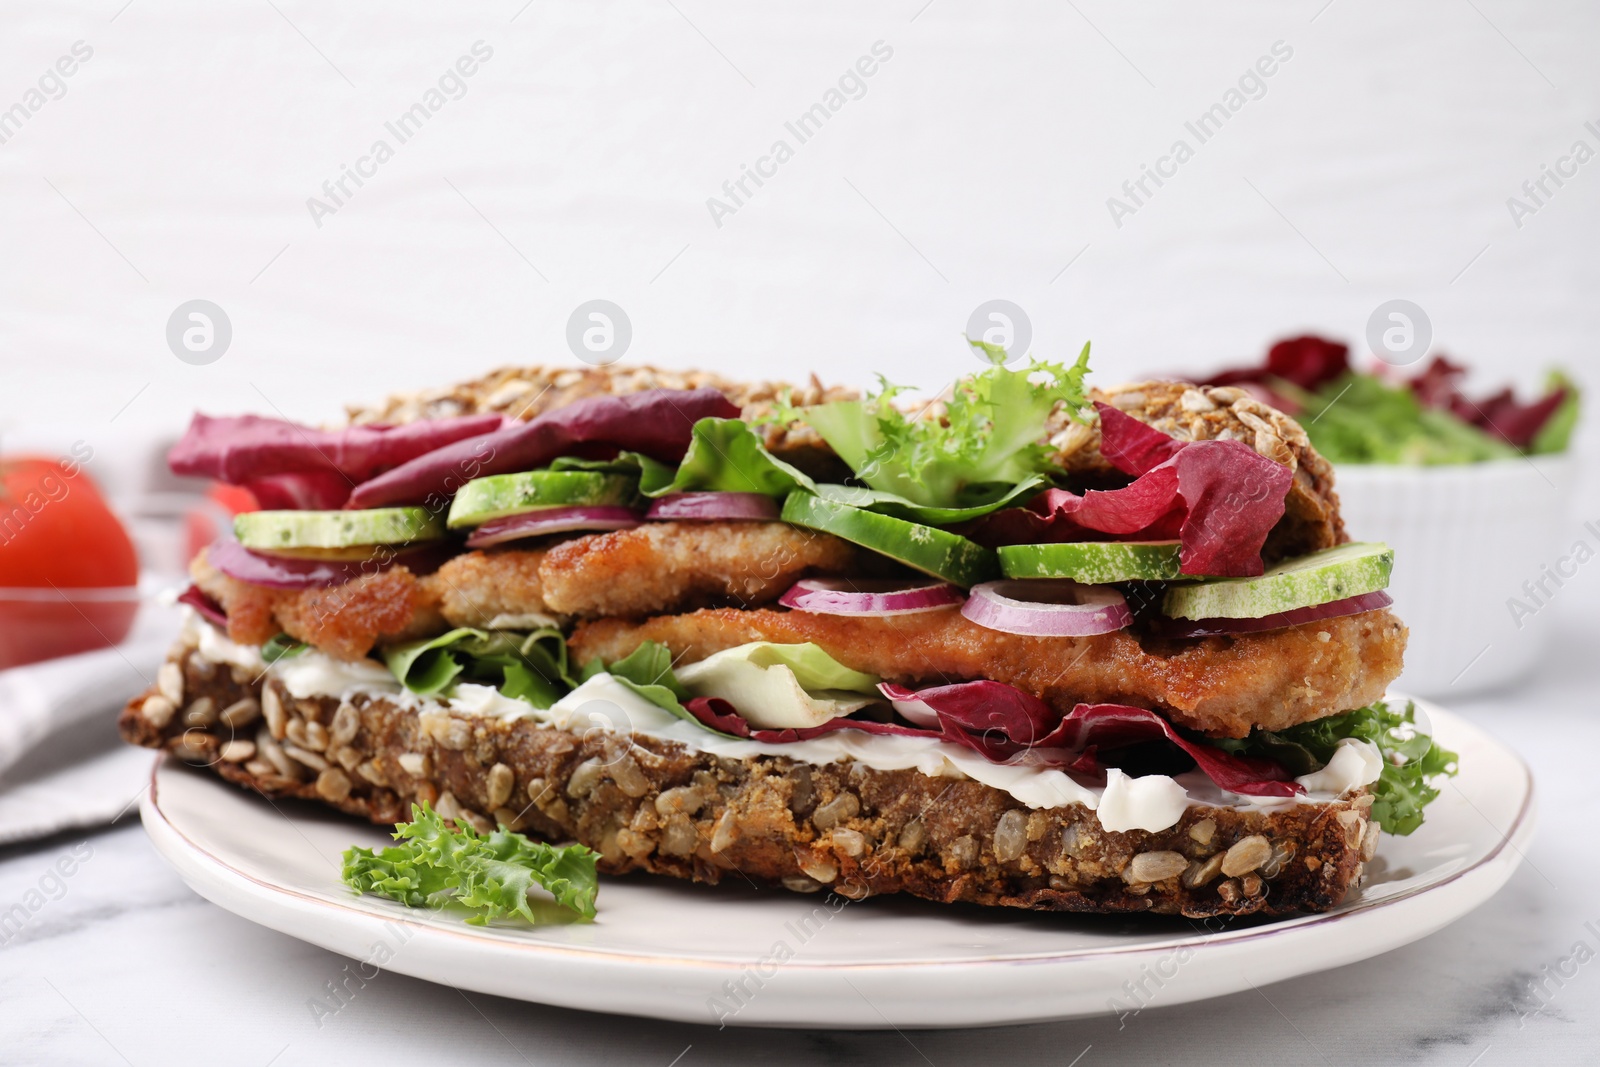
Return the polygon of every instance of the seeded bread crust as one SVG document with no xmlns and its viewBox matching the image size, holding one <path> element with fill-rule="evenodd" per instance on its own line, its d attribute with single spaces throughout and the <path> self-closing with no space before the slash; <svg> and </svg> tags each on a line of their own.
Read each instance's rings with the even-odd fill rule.
<svg viewBox="0 0 1600 1067">
<path fill-rule="evenodd" d="M 1149 381 L 1090 391 L 1091 399 L 1105 402 L 1179 440 L 1239 440 L 1262 456 L 1289 467 L 1295 474 L 1285 501 L 1285 516 L 1274 528 L 1262 553 L 1267 560 L 1290 558 L 1349 541 L 1334 484 L 1334 469 L 1313 447 L 1303 428 L 1291 417 L 1235 387 L 1208 387 L 1177 381 Z M 1074 424 L 1059 411 L 1050 423 L 1050 444 L 1057 449 L 1057 462 L 1070 472 L 1087 477 L 1104 476 L 1113 470 L 1100 452 L 1100 430 L 1097 417 L 1087 425 Z"/>
<path fill-rule="evenodd" d="M 414 800 L 487 831 L 494 822 L 557 842 L 575 839 L 601 853 L 600 869 L 612 875 L 640 871 L 712 883 L 731 878 L 808 893 L 828 888 L 850 899 L 900 891 L 933 900 L 1073 912 L 1268 916 L 1332 908 L 1356 885 L 1376 848 L 1380 828 L 1368 818 L 1373 798 L 1359 789 L 1332 803 L 1296 805 L 1274 813 L 1191 807 L 1176 826 L 1159 832 L 1107 832 L 1083 805 L 1031 811 L 1002 791 L 968 779 L 936 778 L 911 770 L 877 771 L 851 761 L 819 767 L 780 757 L 725 759 L 647 736 L 596 730 L 582 735 L 524 720 L 510 722 L 453 714 L 441 704 L 407 709 L 384 697 L 292 699 L 277 681 L 201 657 L 191 645 L 179 644 L 150 690 L 127 704 L 118 721 L 123 739 L 214 768 L 224 779 L 268 796 L 312 799 L 383 825 L 405 819 Z"/>
<path fill-rule="evenodd" d="M 769 381 L 738 382 L 707 371 L 675 371 L 647 365 L 619 365 L 578 369 L 534 365 L 501 367 L 475 380 L 394 396 L 372 407 L 350 406 L 347 411 L 352 424 L 397 424 L 422 419 L 494 412 L 525 421 L 572 402 L 598 395 L 623 395 L 651 389 L 715 388 L 741 408 L 741 417 L 751 421 L 765 418 L 786 393 L 795 407 L 858 398 L 857 390 L 824 385 L 813 375 L 801 386 Z M 809 427 L 799 424 L 786 427 L 771 425 L 762 428 L 767 449 L 816 476 L 839 481 L 847 473 L 824 441 Z"/>
</svg>

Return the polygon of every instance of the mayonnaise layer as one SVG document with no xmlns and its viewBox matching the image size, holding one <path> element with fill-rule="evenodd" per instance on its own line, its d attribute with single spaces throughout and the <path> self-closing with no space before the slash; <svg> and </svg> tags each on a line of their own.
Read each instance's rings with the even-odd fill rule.
<svg viewBox="0 0 1600 1067">
<path fill-rule="evenodd" d="M 594 676 L 546 710 L 500 694 L 493 686 L 459 683 L 448 698 L 422 698 L 403 688 L 387 669 L 372 661 L 350 663 L 311 649 L 267 665 L 256 648 L 239 645 L 191 613 L 187 626 L 204 659 L 270 673 L 296 698 L 377 696 L 411 709 L 432 703 L 464 715 L 511 721 L 528 719 L 581 735 L 593 731 L 641 734 L 679 744 L 690 750 L 733 759 L 776 755 L 819 766 L 852 760 L 878 771 L 912 769 L 932 777 L 967 778 L 1001 790 L 1029 808 L 1052 808 L 1077 803 L 1093 810 L 1106 831 L 1162 831 L 1176 824 L 1189 807 L 1197 805 L 1273 810 L 1301 803 L 1328 803 L 1349 789 L 1375 782 L 1383 765 L 1376 746 L 1358 739 L 1344 739 L 1326 768 L 1298 779 L 1308 793 L 1298 798 L 1254 798 L 1222 790 L 1201 772 L 1132 778 L 1112 768 L 1104 788 L 1087 787 L 1056 768 L 993 763 L 962 747 L 935 739 L 842 730 L 807 740 L 778 744 L 727 738 L 675 716 L 643 698 L 608 673 Z"/>
</svg>

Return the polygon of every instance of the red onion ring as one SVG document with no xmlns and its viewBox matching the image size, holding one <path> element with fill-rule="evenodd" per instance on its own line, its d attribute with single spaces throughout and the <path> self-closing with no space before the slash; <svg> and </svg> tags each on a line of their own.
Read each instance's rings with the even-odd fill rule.
<svg viewBox="0 0 1600 1067">
<path fill-rule="evenodd" d="M 1292 610 L 1252 619 L 1219 618 L 1202 620 L 1188 620 L 1161 618 L 1155 621 L 1154 630 L 1159 636 L 1176 639 L 1184 639 L 1265 631 L 1371 611 L 1391 606 L 1393 602 L 1387 592 L 1380 590 L 1319 605 Z"/>
<path fill-rule="evenodd" d="M 962 611 L 963 616 L 986 629 L 1028 636 L 1089 636 L 1121 630 L 1132 622 L 1133 616 L 1123 595 L 1112 587 L 1085 585 L 1065 579 L 994 580 L 974 586 Z"/>
<path fill-rule="evenodd" d="M 549 534 L 579 531 L 612 531 L 631 528 L 640 524 L 641 520 L 637 512 L 623 506 L 575 506 L 546 508 L 491 520 L 477 527 L 466 540 L 467 548 L 480 548 L 520 539 Z"/>
<path fill-rule="evenodd" d="M 778 502 L 771 497 L 759 493 L 739 492 L 686 492 L 668 494 L 654 501 L 645 516 L 648 520 L 707 521 L 777 521 L 781 515 Z"/>
<path fill-rule="evenodd" d="M 959 588 L 949 583 L 924 581 L 909 585 L 904 581 L 881 581 L 809 578 L 800 580 L 778 599 L 780 604 L 795 610 L 821 614 L 878 617 L 924 612 L 961 604 L 965 598 Z"/>
<path fill-rule="evenodd" d="M 418 574 L 428 573 L 437 568 L 449 546 L 433 544 L 377 552 L 367 560 L 340 561 L 285 557 L 252 551 L 230 537 L 212 543 L 206 550 L 208 561 L 221 572 L 240 581 L 271 588 L 297 590 L 340 585 L 361 577 L 380 572 L 398 564 L 405 564 Z"/>
</svg>

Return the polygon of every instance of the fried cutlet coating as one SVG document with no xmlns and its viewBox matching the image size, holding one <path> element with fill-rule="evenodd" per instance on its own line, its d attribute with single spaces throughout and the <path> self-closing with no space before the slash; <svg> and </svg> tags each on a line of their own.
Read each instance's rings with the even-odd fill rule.
<svg viewBox="0 0 1600 1067">
<path fill-rule="evenodd" d="M 215 570 L 202 551 L 191 565 L 191 576 L 200 589 L 219 603 L 228 616 L 228 637 L 243 644 L 260 645 L 281 632 L 343 660 L 361 660 L 378 642 L 424 636 L 441 628 L 442 621 L 429 593 L 412 573 L 401 565 L 336 586 L 303 590 L 276 589 L 240 581 Z"/>
<path fill-rule="evenodd" d="M 732 600 L 748 607 L 773 602 L 801 576 L 810 573 L 840 574 L 854 569 L 861 553 L 853 546 L 834 537 L 777 522 L 659 522 L 612 533 L 567 541 L 550 550 L 539 567 L 545 602 L 558 613 L 579 616 L 639 616 Z"/>
<path fill-rule="evenodd" d="M 483 628 L 518 621 L 536 626 L 558 622 L 544 598 L 541 566 L 549 550 L 545 548 L 466 552 L 447 561 L 433 574 L 422 579 L 426 589 L 438 604 L 441 614 L 450 625 Z"/>
</svg>

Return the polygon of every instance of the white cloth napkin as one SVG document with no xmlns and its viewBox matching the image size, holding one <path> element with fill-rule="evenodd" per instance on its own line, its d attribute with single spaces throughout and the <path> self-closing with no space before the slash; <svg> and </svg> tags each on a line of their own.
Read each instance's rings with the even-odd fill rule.
<svg viewBox="0 0 1600 1067">
<path fill-rule="evenodd" d="M 147 779 L 153 753 L 123 745 L 115 734 L 115 716 L 122 705 L 151 682 L 176 629 L 175 612 L 146 603 L 132 637 L 119 646 L 0 672 L 0 845 L 44 837 L 67 830 L 107 824 L 130 812 Z"/>
</svg>

